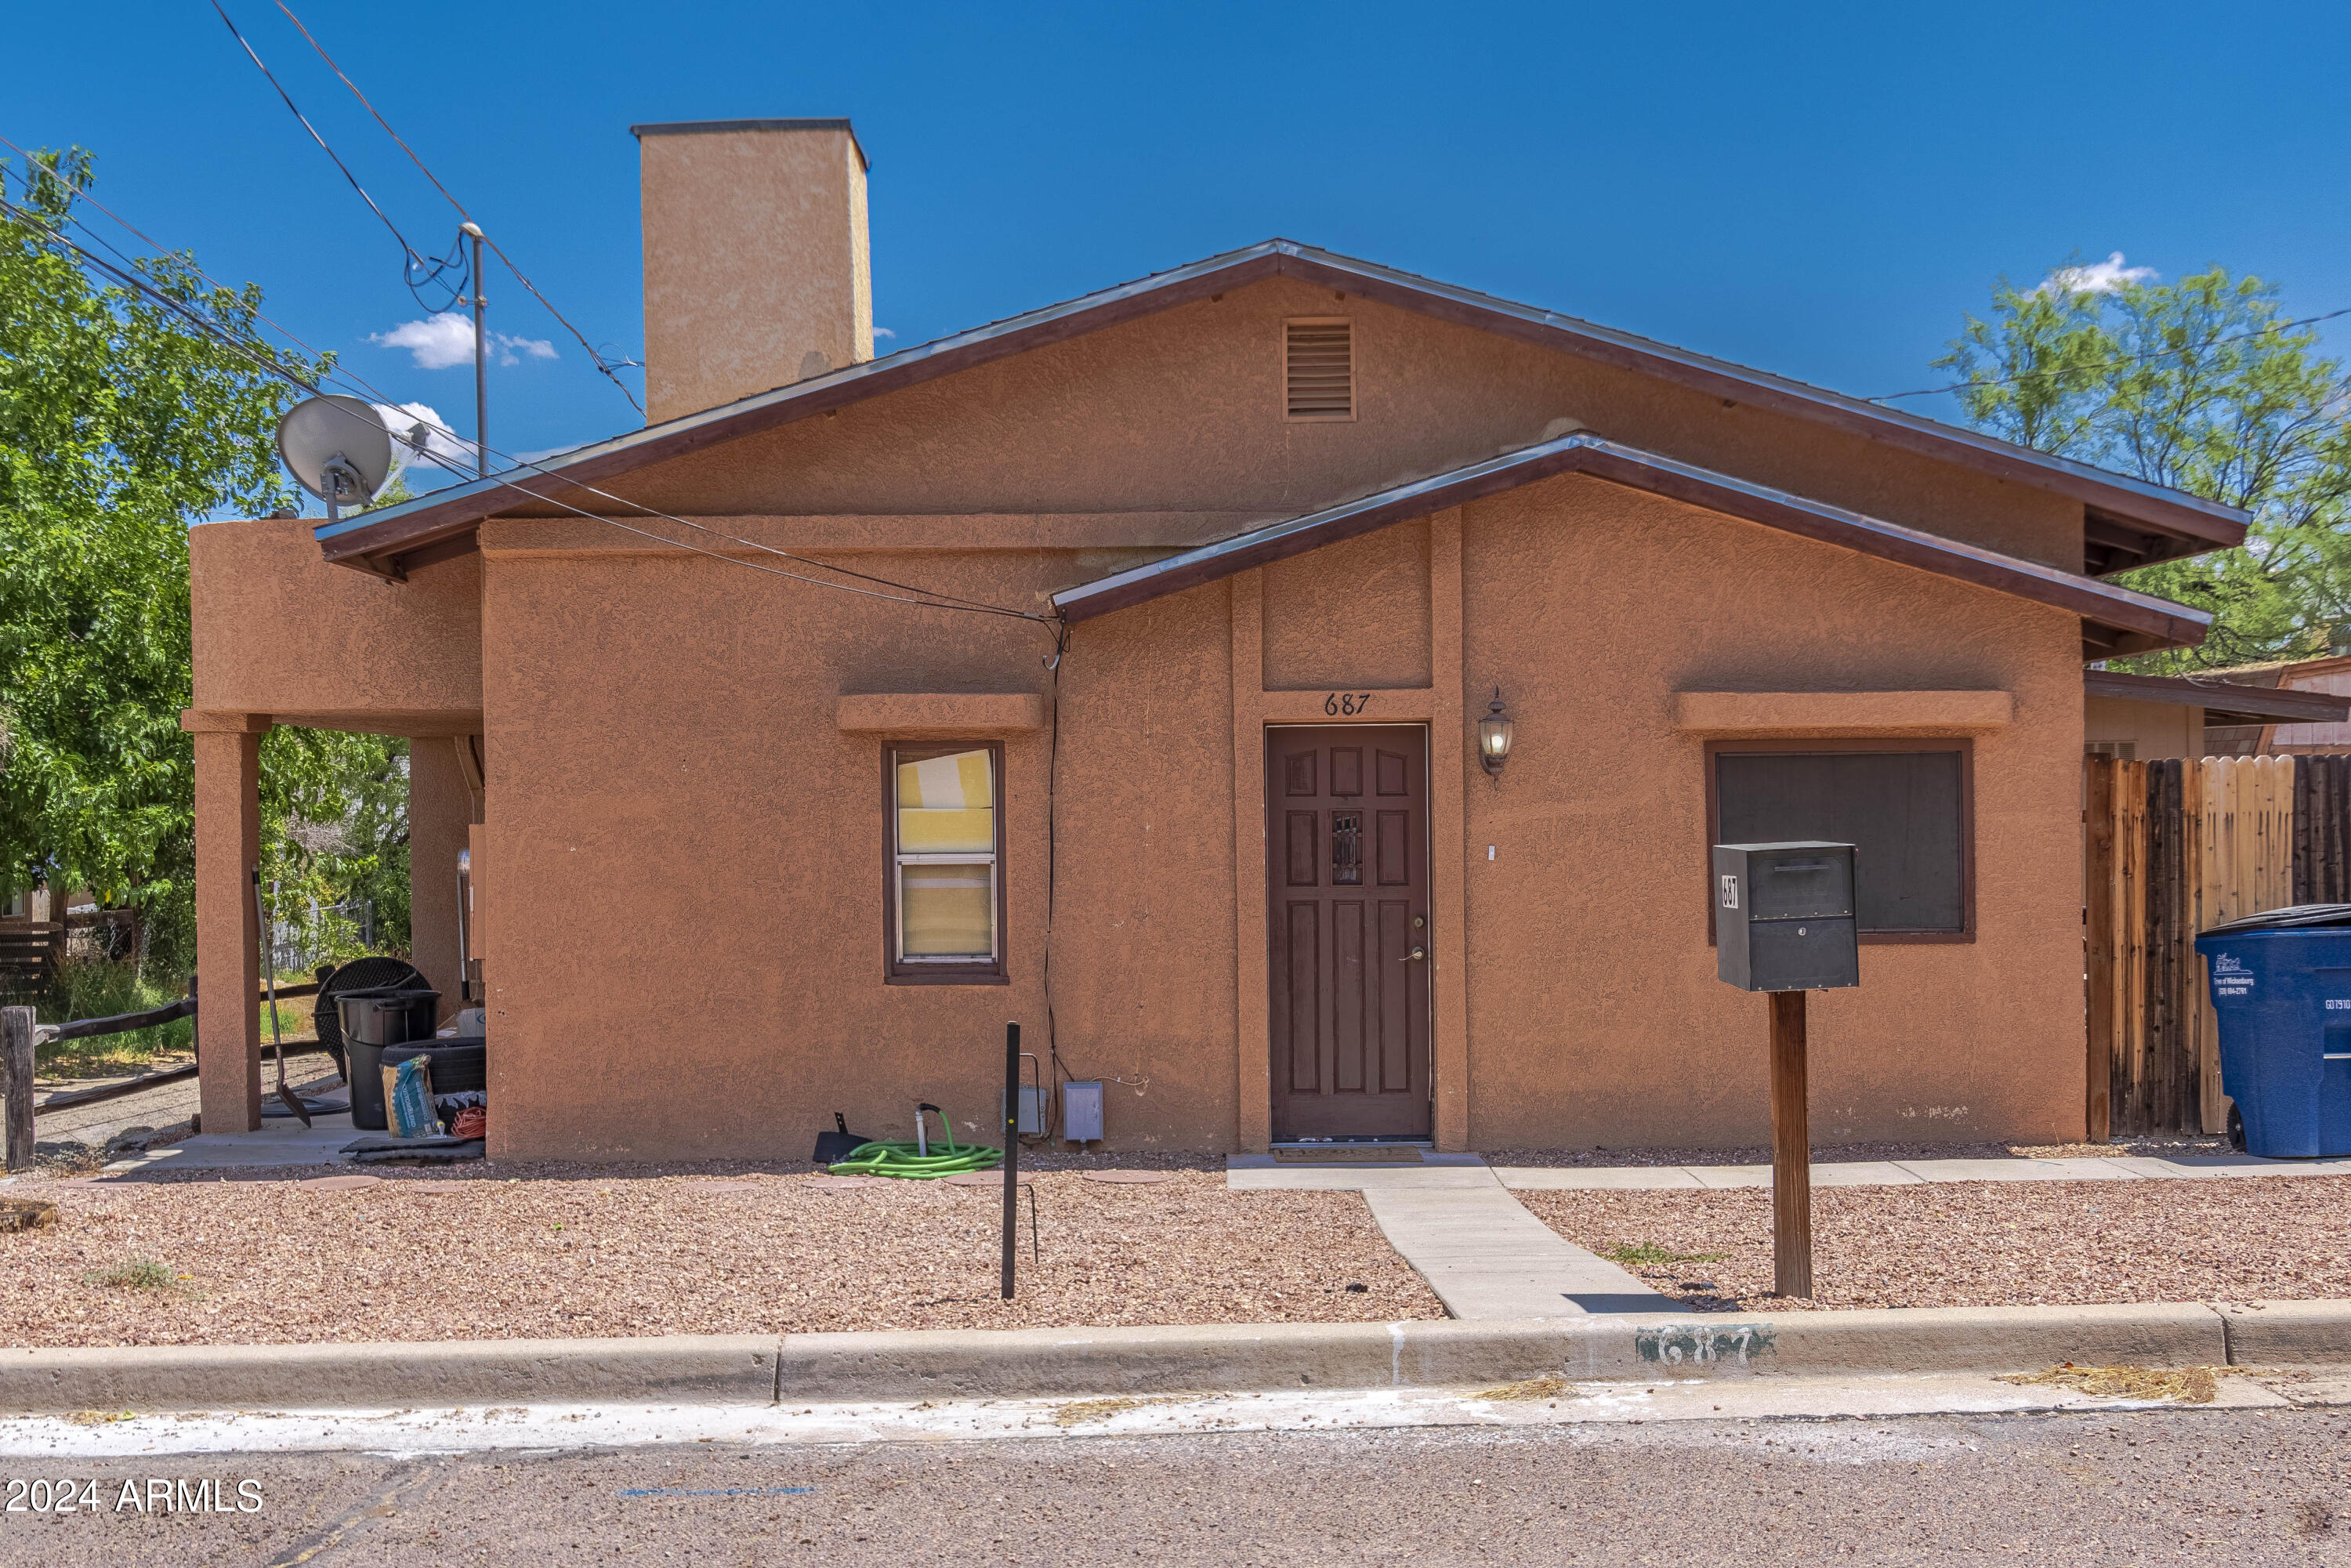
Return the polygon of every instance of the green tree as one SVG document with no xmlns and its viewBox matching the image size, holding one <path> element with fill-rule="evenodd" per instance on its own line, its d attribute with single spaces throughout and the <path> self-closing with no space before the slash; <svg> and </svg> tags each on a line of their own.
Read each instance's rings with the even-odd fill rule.
<svg viewBox="0 0 2351 1568">
<path fill-rule="evenodd" d="M 260 290 L 212 286 L 183 253 L 125 266 L 168 305 L 111 277 L 68 246 L 76 199 L 92 183 L 90 155 L 78 149 L 0 166 L 0 885 L 36 882 L 146 906 L 165 964 L 191 960 L 193 749 L 177 719 L 192 696 L 187 528 L 212 515 L 265 516 L 291 498 L 274 456 L 274 423 L 293 394 L 271 364 L 312 385 L 330 366 L 277 350 L 256 331 Z M 342 821 L 402 750 L 397 741 L 283 730 L 264 739 L 263 815 L 274 859 L 285 858 L 287 820 Z"/>
<path fill-rule="evenodd" d="M 2179 672 L 2324 652 L 2335 626 L 2351 622 L 2351 388 L 2339 361 L 2323 355 L 2315 330 L 2284 322 L 2273 286 L 2217 267 L 2163 285 L 2125 279 L 2097 287 L 2081 267 L 2062 267 L 2030 290 L 1999 284 L 1989 320 L 1973 317 L 1937 364 L 1966 378 L 1959 398 L 1971 423 L 2008 439 L 2243 508 L 2255 516 L 2245 547 L 2121 573 L 2123 584 L 2213 612 L 2216 623 L 2203 646 L 2126 662 L 2147 673 Z"/>
</svg>

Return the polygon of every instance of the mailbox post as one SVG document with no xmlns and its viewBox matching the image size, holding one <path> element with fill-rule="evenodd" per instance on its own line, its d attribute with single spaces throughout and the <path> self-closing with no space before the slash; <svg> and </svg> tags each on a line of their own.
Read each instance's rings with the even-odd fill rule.
<svg viewBox="0 0 2351 1568">
<path fill-rule="evenodd" d="M 1769 993 L 1771 1107 L 1773 1141 L 1773 1211 L 1775 1294 L 1810 1299 L 1813 1291 L 1805 997 L 1809 990 L 1858 986 L 1854 845 L 1816 841 L 1714 846 L 1714 901 L 1719 978 L 1741 989 Z"/>
</svg>

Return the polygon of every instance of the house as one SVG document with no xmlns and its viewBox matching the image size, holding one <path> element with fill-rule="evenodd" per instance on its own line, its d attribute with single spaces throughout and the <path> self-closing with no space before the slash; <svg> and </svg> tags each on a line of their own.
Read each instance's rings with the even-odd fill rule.
<svg viewBox="0 0 2351 1568">
<path fill-rule="evenodd" d="M 2239 542 L 2246 517 L 2213 504 L 1536 308 L 1277 239 L 875 359 L 862 152 L 845 120 L 641 126 L 649 423 L 564 456 L 337 522 L 229 521 L 193 532 L 200 941 L 206 977 L 250 966 L 256 736 L 275 723 L 410 735 L 417 961 L 457 1005 L 459 851 L 472 857 L 471 941 L 487 1008 L 494 1157 L 800 1156 L 837 1108 L 861 1131 L 905 1130 L 920 1100 L 985 1133 L 997 1123 L 1005 1020 L 1020 1020 L 1046 1073 L 1106 1082 L 1109 1147 L 1243 1151 L 1297 1137 L 1427 1137 L 1441 1148 L 1754 1144 L 1768 1137 L 1763 1003 L 1715 979 L 1707 870 L 1714 841 L 1848 838 L 1861 846 L 1862 986 L 1813 1004 L 1813 1126 L 1823 1140 L 2080 1136 L 2085 1102 L 2079 796 L 2085 659 L 2196 643 L 2207 619 L 2104 575 Z M 258 1094 L 252 1019 L 204 1015 L 206 1130 L 246 1124 Z"/>
<path fill-rule="evenodd" d="M 2351 698 L 2313 682 L 2316 689 L 2296 689 L 2278 677 L 2284 665 L 2256 670 L 2214 670 L 2193 676 L 2151 676 L 2092 667 L 2085 673 L 2085 739 L 2087 751 L 2125 760 L 2150 761 L 2279 751 L 2336 749 L 2346 743 L 2273 745 L 2267 737 L 2351 737 Z M 2351 660 L 2324 661 L 2351 671 Z M 2351 675 L 2344 675 L 2344 689 L 2351 692 Z"/>
</svg>

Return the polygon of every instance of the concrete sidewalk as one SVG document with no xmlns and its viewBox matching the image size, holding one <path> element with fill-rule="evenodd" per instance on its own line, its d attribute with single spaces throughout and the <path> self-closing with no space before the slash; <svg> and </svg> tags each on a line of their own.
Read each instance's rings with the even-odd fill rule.
<svg viewBox="0 0 2351 1568">
<path fill-rule="evenodd" d="M 1813 1186 L 1872 1186 L 1980 1182 L 2060 1182 L 2351 1175 L 2351 1159 L 2275 1160 L 2241 1155 L 2164 1156 L 2121 1155 L 2057 1159 L 1971 1158 L 1816 1164 L 1811 1167 Z M 1729 1166 L 1549 1167 L 1495 1166 L 1492 1173 L 1504 1187 L 1518 1190 L 1646 1190 L 1760 1187 L 1771 1185 L 1770 1166 Z"/>
</svg>

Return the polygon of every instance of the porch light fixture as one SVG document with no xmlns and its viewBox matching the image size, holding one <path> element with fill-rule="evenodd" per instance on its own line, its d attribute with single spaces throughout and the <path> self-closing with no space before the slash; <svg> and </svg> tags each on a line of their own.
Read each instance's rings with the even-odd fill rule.
<svg viewBox="0 0 2351 1568">
<path fill-rule="evenodd" d="M 1497 687 L 1488 714 L 1478 722 L 1479 758 L 1482 768 L 1490 775 L 1499 776 L 1511 747 L 1514 728 Z"/>
</svg>

